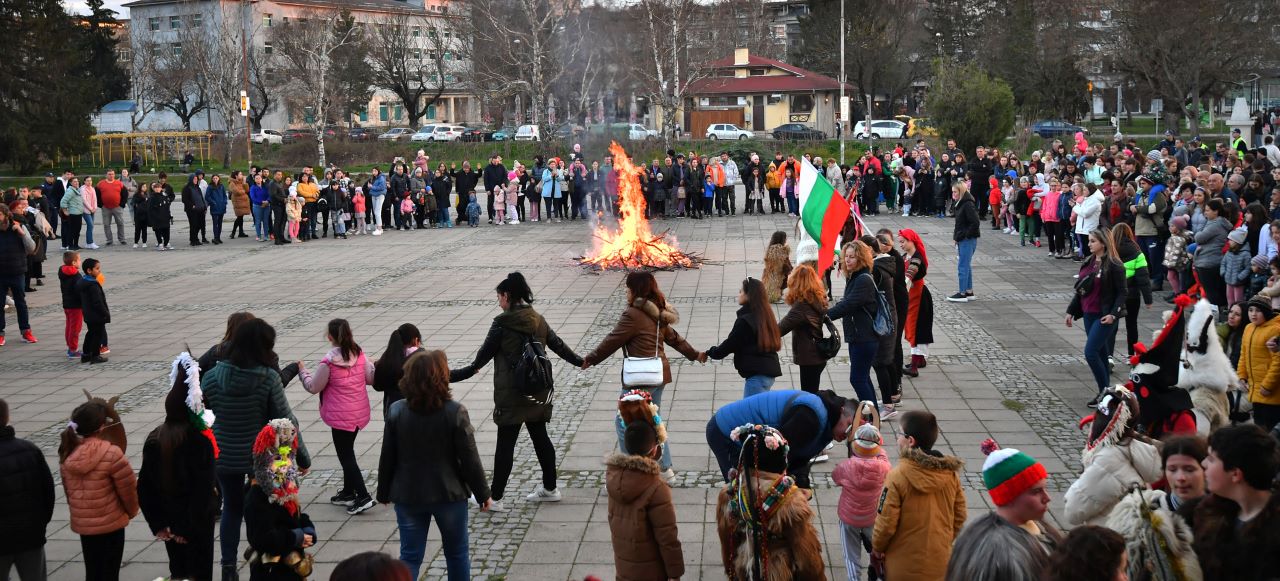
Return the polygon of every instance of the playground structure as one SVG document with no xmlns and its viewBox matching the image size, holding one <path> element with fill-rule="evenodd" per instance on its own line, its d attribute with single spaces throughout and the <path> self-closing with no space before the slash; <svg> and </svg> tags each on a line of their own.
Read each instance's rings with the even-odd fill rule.
<svg viewBox="0 0 1280 581">
<path fill-rule="evenodd" d="M 161 164 L 167 161 L 180 161 L 189 150 L 199 165 L 204 165 L 212 156 L 212 144 L 215 134 L 205 131 L 163 131 L 157 132 L 109 133 L 93 135 L 90 150 L 87 155 L 69 156 L 74 165 L 81 165 L 87 156 L 89 165 L 97 167 L 105 167 L 110 164 L 127 166 L 137 157 L 140 169 L 144 171 L 154 164 Z"/>
</svg>

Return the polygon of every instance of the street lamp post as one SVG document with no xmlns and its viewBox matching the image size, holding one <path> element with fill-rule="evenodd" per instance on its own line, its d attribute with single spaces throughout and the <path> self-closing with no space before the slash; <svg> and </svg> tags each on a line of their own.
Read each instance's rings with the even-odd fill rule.
<svg viewBox="0 0 1280 581">
<path fill-rule="evenodd" d="M 839 101 L 837 107 L 840 119 L 839 152 L 839 161 L 840 165 L 845 165 L 845 145 L 846 135 L 849 130 L 846 119 L 848 110 L 845 93 L 845 86 L 847 81 L 845 63 L 845 33 L 845 0 L 840 0 L 840 74 Z"/>
</svg>

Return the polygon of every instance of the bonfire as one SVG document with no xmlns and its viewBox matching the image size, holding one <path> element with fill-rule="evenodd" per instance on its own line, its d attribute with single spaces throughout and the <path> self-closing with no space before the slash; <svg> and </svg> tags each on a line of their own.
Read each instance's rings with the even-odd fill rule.
<svg viewBox="0 0 1280 581">
<path fill-rule="evenodd" d="M 638 177 L 644 170 L 633 163 L 621 146 L 614 141 L 610 147 L 615 169 L 619 172 L 618 190 L 620 211 L 616 230 L 611 230 L 603 225 L 598 226 L 594 234 L 595 248 L 590 254 L 579 259 L 583 266 L 599 270 L 663 270 L 681 268 L 698 268 L 703 261 L 701 257 L 680 251 L 674 235 L 667 231 L 655 235 L 651 230 L 650 223 L 645 217 L 646 202 Z"/>
</svg>

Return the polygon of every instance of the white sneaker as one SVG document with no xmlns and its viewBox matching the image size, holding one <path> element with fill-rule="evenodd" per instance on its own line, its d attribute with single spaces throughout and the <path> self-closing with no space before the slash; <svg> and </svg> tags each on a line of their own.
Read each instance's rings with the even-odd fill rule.
<svg viewBox="0 0 1280 581">
<path fill-rule="evenodd" d="M 829 460 L 829 455 L 825 454 L 821 454 L 811 459 L 810 462 L 812 464 L 821 463 L 825 462 Z"/>
<path fill-rule="evenodd" d="M 526 495 L 526 500 L 532 502 L 558 502 L 562 500 L 562 495 L 559 489 L 548 491 L 543 488 L 537 490 Z"/>
<path fill-rule="evenodd" d="M 831 442 L 830 442 L 825 446 L 824 451 L 828 451 L 834 448 L 834 441 L 833 441 Z"/>
<path fill-rule="evenodd" d="M 493 500 L 489 509 L 489 512 L 496 513 L 503 513 L 508 511 L 501 500 Z"/>
<path fill-rule="evenodd" d="M 139 248 L 139 245 L 135 243 L 132 247 L 135 249 Z"/>
<path fill-rule="evenodd" d="M 660 473 L 661 478 L 669 485 L 672 485 L 676 479 L 676 474 L 672 468 L 668 468 Z"/>
<path fill-rule="evenodd" d="M 898 415 L 898 411 L 894 408 L 882 405 L 880 408 L 880 418 L 882 421 L 894 418 Z"/>
<path fill-rule="evenodd" d="M 99 249 L 100 247 L 99 245 L 92 243 L 88 243 L 85 248 L 90 249 Z"/>
<path fill-rule="evenodd" d="M 383 234 L 383 232 L 381 229 L 377 229 L 372 232 L 372 235 L 379 236 Z"/>
<path fill-rule="evenodd" d="M 540 221 L 536 218 L 534 218 L 529 221 L 533 222 L 537 222 Z"/>
</svg>

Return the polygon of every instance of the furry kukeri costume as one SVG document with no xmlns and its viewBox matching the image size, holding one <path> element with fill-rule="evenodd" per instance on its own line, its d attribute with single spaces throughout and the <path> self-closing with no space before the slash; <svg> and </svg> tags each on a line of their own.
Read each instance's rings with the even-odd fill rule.
<svg viewBox="0 0 1280 581">
<path fill-rule="evenodd" d="M 1227 392 L 1240 389 L 1236 372 L 1222 347 L 1214 325 L 1214 308 L 1206 299 L 1200 299 L 1192 308 L 1186 324 L 1186 337 L 1181 356 L 1178 385 L 1190 393 L 1197 419 L 1197 429 L 1202 436 L 1228 423 L 1229 408 Z"/>
<path fill-rule="evenodd" d="M 1193 532 L 1182 518 L 1168 509 L 1163 491 L 1134 489 L 1120 500 L 1107 518 L 1105 526 L 1119 533 L 1125 538 L 1128 555 L 1128 578 L 1132 581 L 1201 581 L 1203 577 L 1193 546 Z"/>
</svg>

